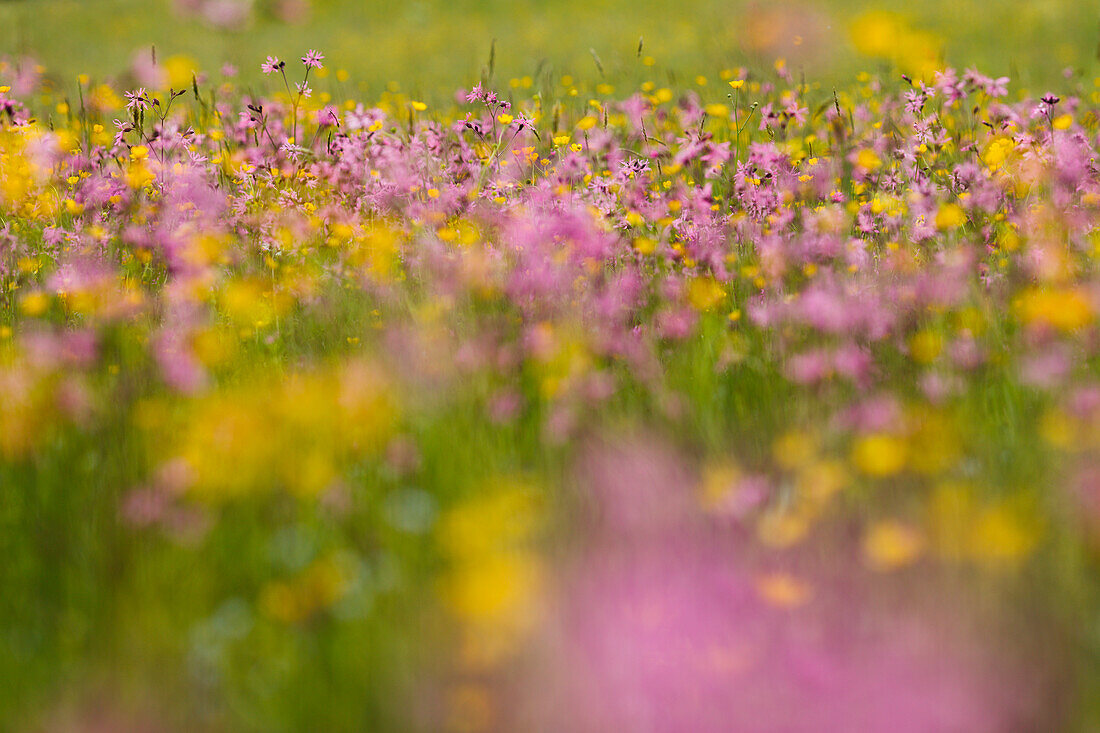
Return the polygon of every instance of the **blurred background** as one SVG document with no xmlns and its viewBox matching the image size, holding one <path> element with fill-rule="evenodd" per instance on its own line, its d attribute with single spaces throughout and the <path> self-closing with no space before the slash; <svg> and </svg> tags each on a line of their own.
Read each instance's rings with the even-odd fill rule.
<svg viewBox="0 0 1100 733">
<path fill-rule="evenodd" d="M 163 58 L 175 56 L 211 72 L 227 62 L 237 65 L 246 80 L 259 76 L 259 61 L 268 53 L 292 58 L 314 46 L 327 54 L 330 67 L 348 72 L 350 82 L 372 88 L 394 80 L 424 94 L 447 92 L 476 78 L 488 60 L 494 38 L 497 72 L 520 79 L 547 71 L 585 76 L 597 73 L 595 55 L 607 76 L 629 77 L 651 66 L 664 73 L 700 74 L 735 65 L 757 66 L 782 57 L 817 80 L 842 79 L 891 60 L 917 67 L 942 59 L 960 69 L 973 66 L 995 76 L 1007 75 L 1027 85 L 1054 81 L 1068 67 L 1087 72 L 1095 65 L 1100 16 L 1096 2 L 1061 0 L 963 2 L 942 0 L 864 3 L 824 0 L 817 2 L 748 2 L 741 0 L 411 0 L 403 3 L 362 0 L 10 0 L 0 3 L 0 43 L 5 50 L 34 57 L 61 81 L 82 74 L 123 74 L 154 44 Z"/>
</svg>

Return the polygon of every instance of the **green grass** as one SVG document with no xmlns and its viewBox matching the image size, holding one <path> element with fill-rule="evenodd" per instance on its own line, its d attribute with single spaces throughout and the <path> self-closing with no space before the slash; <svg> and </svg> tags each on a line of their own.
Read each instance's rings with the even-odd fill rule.
<svg viewBox="0 0 1100 733">
<path fill-rule="evenodd" d="M 0 48 L 32 56 L 63 81 L 83 72 L 98 77 L 123 73 L 135 57 L 155 45 L 161 58 L 186 53 L 211 71 L 228 61 L 238 65 L 249 80 L 259 77 L 258 61 L 269 53 L 292 59 L 313 46 L 327 53 L 329 66 L 349 70 L 352 81 L 376 91 L 389 80 L 424 96 L 444 94 L 477 78 L 488 59 L 491 42 L 496 39 L 496 67 L 504 79 L 550 70 L 589 77 L 595 76 L 594 50 L 610 78 L 644 76 L 660 81 L 667 75 L 711 74 L 731 65 L 770 63 L 775 55 L 789 55 L 792 67 L 805 67 L 815 80 L 849 76 L 874 64 L 855 55 L 847 32 L 852 17 L 868 8 L 834 0 L 801 6 L 707 0 L 676 4 L 665 0 L 416 0 L 400 3 L 362 2 L 358 0 L 315 0 L 307 22 L 292 26 L 258 13 L 248 27 L 238 31 L 220 30 L 174 12 L 171 0 L 27 0 L 0 4 Z M 1092 72 L 1099 33 L 1097 3 L 1057 0 L 1029 3 L 995 0 L 978 5 L 940 0 L 918 3 L 889 0 L 872 6 L 900 12 L 914 28 L 930 31 L 941 40 L 947 62 L 961 68 L 976 66 L 993 75 L 1008 74 L 1028 84 L 1054 84 L 1066 65 Z M 644 38 L 643 55 L 653 55 L 657 64 L 647 69 L 640 64 L 636 47 Z M 804 45 L 792 46 L 793 35 L 804 35 Z M 772 45 L 767 44 L 769 29 L 779 29 Z"/>
</svg>

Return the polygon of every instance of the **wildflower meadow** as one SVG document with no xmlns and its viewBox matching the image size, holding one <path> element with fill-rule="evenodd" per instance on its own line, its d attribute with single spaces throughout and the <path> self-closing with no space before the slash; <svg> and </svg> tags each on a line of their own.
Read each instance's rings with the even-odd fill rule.
<svg viewBox="0 0 1100 733">
<path fill-rule="evenodd" d="M 592 47 L 579 62 L 537 62 L 513 78 L 499 71 L 496 41 L 479 35 L 477 68 L 440 70 L 437 84 L 358 83 L 340 53 L 286 42 L 211 63 L 153 45 L 127 50 L 126 68 L 69 70 L 56 47 L 60 74 L 21 50 L 0 61 L 0 731 L 84 733 L 367 731 L 655 731 L 995 733 L 1100 729 L 1100 77 L 1051 53 L 1026 70 L 956 65 L 942 39 L 905 15 L 873 10 L 831 25 L 814 15 L 756 8 L 746 15 L 752 58 L 713 65 L 684 47 L 666 64 L 645 36 L 614 53 Z M 179 2 L 180 23 L 263 24 L 247 13 L 274 13 L 289 29 L 310 3 Z M 810 64 L 799 50 L 835 33 L 862 68 Z"/>
</svg>

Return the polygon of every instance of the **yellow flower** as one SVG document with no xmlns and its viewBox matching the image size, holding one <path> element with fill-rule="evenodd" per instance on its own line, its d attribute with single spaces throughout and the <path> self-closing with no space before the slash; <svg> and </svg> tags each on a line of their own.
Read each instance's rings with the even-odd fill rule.
<svg viewBox="0 0 1100 733">
<path fill-rule="evenodd" d="M 1015 149 L 1014 143 L 1011 138 L 1005 137 L 997 137 L 988 144 L 982 156 L 983 162 L 992 170 L 997 170 L 1001 168 L 1008 157 Z"/>
<path fill-rule="evenodd" d="M 541 569 L 538 560 L 529 552 L 495 553 L 480 559 L 477 563 L 465 564 L 451 573 L 441 587 L 444 597 L 452 611 L 461 618 L 477 621 L 486 620 L 505 620 L 516 615 L 531 612 L 527 606 L 539 584 Z"/>
<path fill-rule="evenodd" d="M 934 361 L 939 355 L 943 347 L 943 337 L 939 332 L 925 329 L 915 334 L 909 340 L 910 354 L 914 361 L 923 364 L 928 364 Z"/>
<path fill-rule="evenodd" d="M 701 311 L 708 311 L 714 309 L 725 299 L 726 293 L 725 288 L 712 277 L 700 277 L 692 280 L 688 287 L 688 300 L 695 309 Z"/>
<path fill-rule="evenodd" d="M 904 468 L 907 454 L 905 443 L 900 439 L 891 435 L 881 433 L 860 437 L 852 448 L 851 459 L 856 468 L 866 475 L 877 478 L 889 477 L 898 473 Z"/>
<path fill-rule="evenodd" d="M 1063 332 L 1072 332 L 1089 324 L 1094 320 L 1095 314 L 1093 305 L 1087 294 L 1080 288 L 1068 287 L 1066 288 L 1046 289 L 1032 288 L 1022 294 L 1015 303 L 1017 312 L 1026 324 L 1038 324 L 1045 325 Z"/>
<path fill-rule="evenodd" d="M 41 316 L 46 312 L 49 306 L 50 302 L 49 296 L 45 293 L 41 292 L 32 292 L 24 296 L 20 302 L 20 310 L 26 315 L 33 317 Z"/>
<path fill-rule="evenodd" d="M 174 55 L 164 60 L 164 69 L 166 73 L 166 80 L 169 87 L 176 90 L 188 88 L 192 82 L 193 76 L 197 74 L 198 64 L 193 58 L 183 55 Z"/>
<path fill-rule="evenodd" d="M 942 231 L 946 231 L 955 229 L 963 225 L 966 221 L 966 215 L 963 209 L 959 205 L 952 203 L 942 205 L 937 212 L 935 219 L 935 224 L 938 229 Z"/>
<path fill-rule="evenodd" d="M 518 647 L 537 619 L 538 599 L 543 583 L 542 560 L 530 546 L 540 522 L 536 496 L 526 487 L 519 484 L 481 495 L 455 507 L 442 517 L 437 529 L 437 541 L 452 566 L 437 582 L 441 599 L 463 626 L 465 645 L 462 656 L 464 665 L 474 668 L 490 667 Z"/>
<path fill-rule="evenodd" d="M 870 11 L 860 16 L 851 24 L 850 33 L 853 44 L 858 52 L 864 55 L 875 57 L 890 57 L 895 51 L 902 35 L 905 31 L 905 24 L 901 17 L 894 13 L 882 11 Z"/>
<path fill-rule="evenodd" d="M 772 512 L 763 516 L 757 526 L 757 535 L 761 542 L 771 547 L 782 548 L 793 546 L 802 540 L 807 534 L 810 528 L 810 520 L 806 514 L 797 512 Z"/>
<path fill-rule="evenodd" d="M 771 605 L 781 608 L 793 608 L 803 605 L 810 600 L 812 594 L 810 586 L 789 574 L 781 572 L 777 572 L 760 576 L 756 583 L 757 590 L 762 599 Z"/>
<path fill-rule="evenodd" d="M 910 564 L 916 560 L 924 548 L 923 538 L 913 529 L 896 521 L 888 520 L 876 523 L 864 537 L 863 546 L 864 557 L 869 566 L 877 570 L 892 570 Z"/>
<path fill-rule="evenodd" d="M 970 552 L 975 559 L 991 564 L 1013 566 L 1018 564 L 1030 554 L 1038 544 L 1040 532 L 1036 521 L 1025 509 L 1006 502 L 986 509 L 975 518 L 970 539 Z"/>
<path fill-rule="evenodd" d="M 126 171 L 125 178 L 128 185 L 135 190 L 143 188 L 156 180 L 156 175 L 138 160 Z"/>
<path fill-rule="evenodd" d="M 872 10 L 857 17 L 850 26 L 850 39 L 858 53 L 870 57 L 890 60 L 909 73 L 927 77 L 936 69 L 941 44 L 940 40 L 929 33 L 912 28 L 900 14 L 886 11 Z"/>
<path fill-rule="evenodd" d="M 291 624 L 304 621 L 318 612 L 330 607 L 345 595 L 350 582 L 350 571 L 333 557 L 325 557 L 314 562 L 297 576 L 289 581 L 273 581 L 262 589 L 259 600 L 259 607 L 268 616 L 282 623 Z"/>
<path fill-rule="evenodd" d="M 791 470 L 798 468 L 812 461 L 817 454 L 817 442 L 813 436 L 803 431 L 792 430 L 783 434 L 773 443 L 772 450 L 777 463 L 784 469 Z"/>
<path fill-rule="evenodd" d="M 858 167 L 868 171 L 873 171 L 881 167 L 882 161 L 875 151 L 869 148 L 864 148 L 859 151 L 856 156 L 856 164 Z"/>
</svg>

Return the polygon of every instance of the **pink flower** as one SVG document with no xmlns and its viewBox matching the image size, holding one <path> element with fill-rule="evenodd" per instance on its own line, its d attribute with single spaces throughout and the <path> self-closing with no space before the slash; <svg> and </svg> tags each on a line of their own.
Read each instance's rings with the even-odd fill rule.
<svg viewBox="0 0 1100 733">
<path fill-rule="evenodd" d="M 268 56 L 265 62 L 261 64 L 261 70 L 266 74 L 271 74 L 281 70 L 285 66 L 285 62 L 281 61 L 275 56 Z"/>
<path fill-rule="evenodd" d="M 147 93 L 145 88 L 139 88 L 135 90 L 127 92 L 124 95 L 127 101 L 127 109 L 131 111 L 139 111 L 149 108 L 149 102 Z"/>
</svg>

